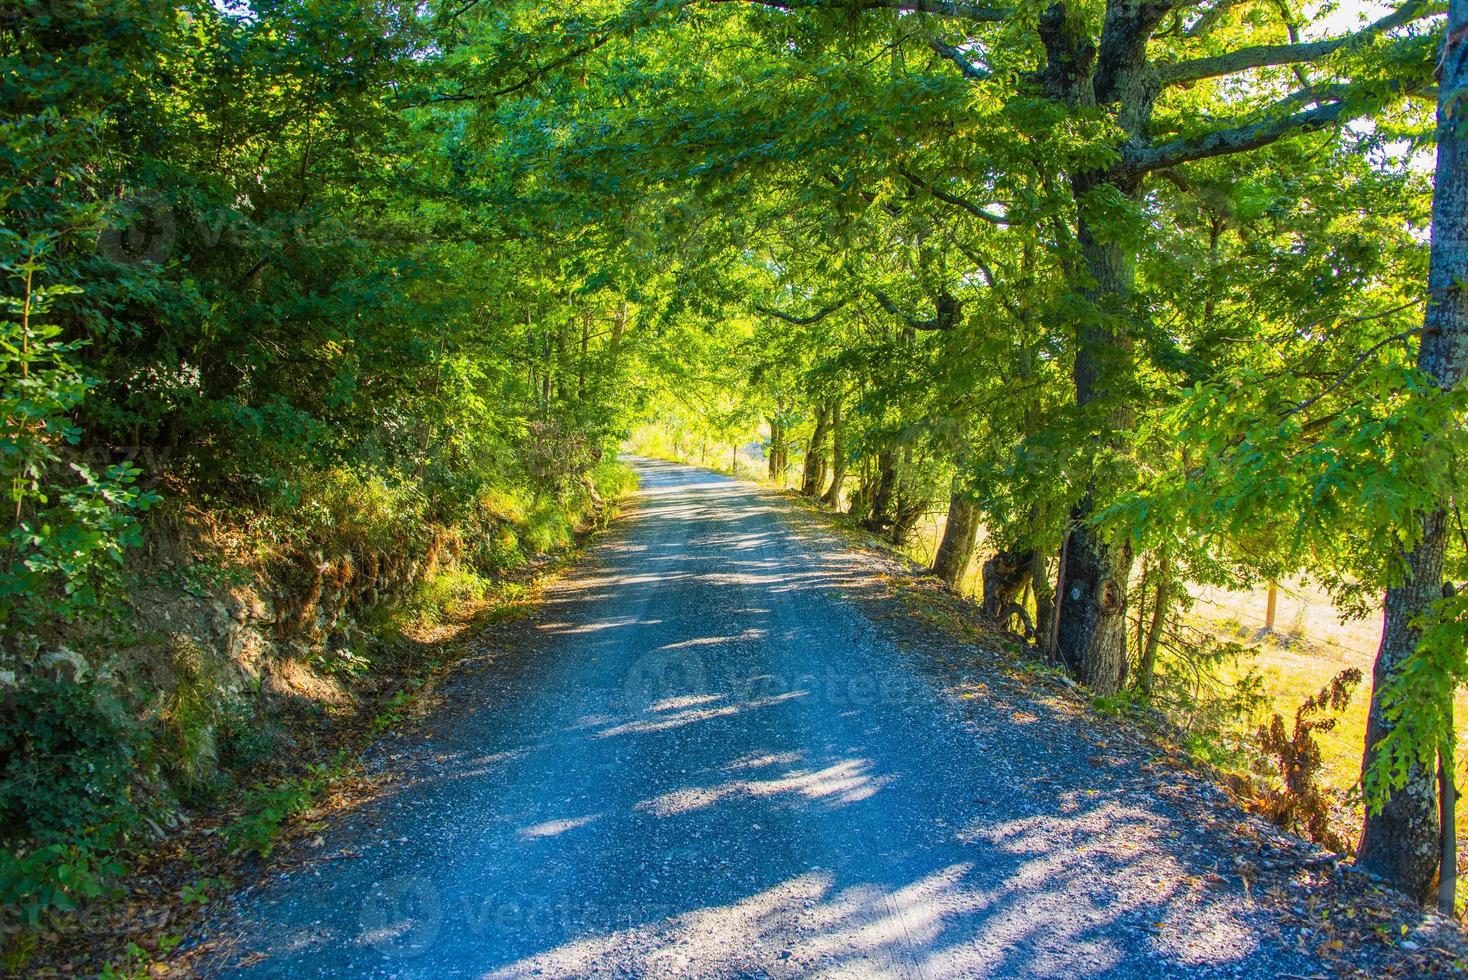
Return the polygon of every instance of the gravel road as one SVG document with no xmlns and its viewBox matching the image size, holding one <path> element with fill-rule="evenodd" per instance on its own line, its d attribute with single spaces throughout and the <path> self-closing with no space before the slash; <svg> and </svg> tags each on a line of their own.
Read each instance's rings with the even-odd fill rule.
<svg viewBox="0 0 1468 980">
<path fill-rule="evenodd" d="M 226 917 L 211 923 L 208 973 L 259 976 L 1275 976 L 1328 974 L 1308 930 L 1280 925 L 1271 905 L 1257 903 L 1222 838 L 1239 818 L 1202 780 L 1184 780 L 1172 801 L 1146 755 L 1107 753 L 1105 728 L 979 678 L 956 694 L 905 645 L 901 618 L 869 616 L 844 590 L 861 576 L 861 556 L 776 495 L 694 468 L 638 460 L 643 486 L 625 521 L 602 538 L 583 565 L 550 588 L 538 619 L 523 625 L 515 649 L 463 669 L 441 690 L 445 701 L 420 735 L 386 740 L 372 755 L 381 793 L 329 823 L 308 855 L 236 896 Z"/>
</svg>

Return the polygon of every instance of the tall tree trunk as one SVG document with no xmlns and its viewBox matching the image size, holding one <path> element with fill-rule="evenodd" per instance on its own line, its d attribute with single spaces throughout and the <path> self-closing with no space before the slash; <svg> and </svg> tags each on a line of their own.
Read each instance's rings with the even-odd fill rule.
<svg viewBox="0 0 1468 980">
<path fill-rule="evenodd" d="M 1133 555 L 1128 542 L 1109 543 L 1090 524 L 1094 506 L 1094 482 L 1072 510 L 1065 576 L 1058 598 L 1058 650 L 1069 671 L 1099 694 L 1115 694 L 1122 688 L 1126 669 L 1126 596 Z M 1102 412 L 1100 437 L 1120 449 L 1120 435 L 1129 430 L 1133 415 L 1125 400 L 1131 372 L 1130 324 L 1135 267 L 1133 254 L 1116 243 L 1097 239 L 1084 216 L 1078 226 L 1078 236 L 1092 284 L 1085 292 L 1100 314 L 1077 326 L 1077 348 L 1073 374 L 1077 407 Z M 1135 180 L 1121 187 L 1113 180 L 1076 181 L 1078 200 L 1097 185 L 1108 185 L 1135 198 L 1141 187 Z"/>
<path fill-rule="evenodd" d="M 832 439 L 832 474 L 830 484 L 821 498 L 822 503 L 832 508 L 839 505 L 842 488 L 845 481 L 847 465 L 843 435 L 841 408 L 841 401 L 839 397 L 833 402 L 831 423 Z"/>
<path fill-rule="evenodd" d="M 778 485 L 783 485 L 784 475 L 786 466 L 785 443 L 785 432 L 783 423 L 772 417 L 769 421 L 771 435 L 768 459 L 770 480 Z"/>
<path fill-rule="evenodd" d="M 955 590 L 959 588 L 972 558 L 978 526 L 979 511 L 977 505 L 959 490 L 955 490 L 951 495 L 944 533 L 932 566 L 933 573 L 948 587 Z"/>
<path fill-rule="evenodd" d="M 1076 508 L 1073 518 L 1077 525 L 1068 538 L 1066 572 L 1059 603 L 1057 638 L 1061 658 L 1071 672 L 1098 694 L 1115 694 L 1124 682 L 1126 666 L 1126 581 L 1130 571 L 1131 557 L 1129 545 L 1112 546 L 1102 540 L 1084 523 L 1090 512 L 1088 496 L 1083 506 Z"/>
<path fill-rule="evenodd" d="M 803 496 L 815 496 L 819 493 L 824 481 L 825 469 L 824 445 L 829 427 L 830 409 L 828 405 L 818 405 L 813 431 L 808 444 L 803 465 L 801 492 Z"/>
<path fill-rule="evenodd" d="M 1468 290 L 1460 283 L 1468 269 L 1468 108 L 1462 100 L 1468 89 L 1468 0 L 1450 0 L 1440 81 L 1437 122 L 1438 142 L 1427 313 L 1416 365 L 1445 390 L 1459 384 L 1468 368 Z M 1356 864 L 1379 875 L 1423 902 L 1430 900 L 1438 867 L 1439 821 L 1432 768 L 1417 765 L 1409 773 L 1404 787 L 1394 792 L 1379 813 L 1368 812 Z M 1364 767 L 1372 765 L 1375 745 L 1392 730 L 1392 723 L 1385 715 L 1378 696 L 1385 683 L 1415 649 L 1419 636 L 1411 623 L 1442 595 L 1442 573 L 1447 534 L 1445 507 L 1425 516 L 1421 541 L 1406 557 L 1407 581 L 1386 593 L 1383 633 L 1373 673 L 1374 690 L 1369 714 Z"/>
<path fill-rule="evenodd" d="M 877 459 L 877 470 L 870 498 L 869 511 L 864 522 L 868 530 L 880 533 L 891 524 L 891 512 L 896 481 L 896 468 L 895 453 L 889 448 L 879 451 Z"/>
<path fill-rule="evenodd" d="M 1151 620 L 1142 643 L 1138 669 L 1137 685 L 1142 691 L 1150 694 L 1153 688 L 1156 659 L 1170 604 L 1173 586 L 1170 550 L 1165 545 L 1159 553 L 1156 574 L 1156 585 Z"/>
<path fill-rule="evenodd" d="M 1429 901 L 1438 872 L 1439 837 L 1435 768 L 1419 764 L 1411 766 L 1403 786 L 1393 791 L 1380 812 L 1366 814 L 1357 865 L 1382 877 L 1421 902 Z M 1374 746 L 1392 730 L 1392 723 L 1385 715 L 1377 694 L 1415 649 L 1419 636 L 1411 622 L 1442 595 L 1440 584 L 1446 538 L 1445 512 L 1438 511 L 1426 517 L 1423 540 L 1407 557 L 1409 581 L 1387 591 L 1383 632 L 1373 672 L 1373 694 L 1368 716 L 1363 771 L 1370 767 L 1374 758 Z M 1424 338 L 1424 349 L 1431 338 Z"/>
<path fill-rule="evenodd" d="M 1142 174 L 1115 170 L 1071 174 L 1072 193 L 1080 216 L 1075 230 L 1085 269 L 1075 278 L 1096 310 L 1077 326 L 1074 378 L 1076 406 L 1098 423 L 1094 433 L 1095 442 L 1113 451 L 1123 451 L 1133 418 L 1126 401 L 1133 376 L 1132 343 L 1136 313 L 1133 301 L 1135 250 L 1092 227 L 1095 194 L 1141 200 Z M 1073 107 L 1115 106 L 1117 121 L 1131 139 L 1146 141 L 1159 81 L 1147 62 L 1148 39 L 1172 8 L 1168 3 L 1108 2 L 1098 46 L 1081 17 L 1064 3 L 1054 3 L 1039 16 L 1038 31 L 1046 50 L 1045 85 L 1051 95 Z M 1108 544 L 1090 525 L 1094 504 L 1094 480 L 1072 511 L 1058 596 L 1056 644 L 1062 659 L 1076 677 L 1101 694 L 1115 694 L 1125 681 L 1126 593 L 1132 558 L 1128 543 Z"/>
</svg>

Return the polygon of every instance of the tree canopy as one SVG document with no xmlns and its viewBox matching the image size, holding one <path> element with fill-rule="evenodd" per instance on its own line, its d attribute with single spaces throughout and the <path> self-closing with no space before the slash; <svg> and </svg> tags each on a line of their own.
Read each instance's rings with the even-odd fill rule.
<svg viewBox="0 0 1468 980">
<path fill-rule="evenodd" d="M 1467 604 L 1441 587 L 1468 578 L 1468 545 L 1456 501 L 1462 455 L 1463 275 L 1462 204 L 1442 204 L 1464 93 L 1463 1 L 1413 0 L 1364 8 L 1267 0 L 1088 0 L 988 5 L 960 0 L 430 0 L 23 0 L 0 15 L 0 262 L 5 266 L 3 474 L 14 512 L 0 582 L 0 630 L 11 644 L 63 597 L 77 612 L 97 604 L 154 500 L 172 495 L 220 508 L 287 509 L 329 468 L 372 475 L 452 524 L 496 485 L 572 488 L 640 423 L 657 421 L 688 448 L 765 442 L 768 471 L 901 544 L 926 514 L 947 514 L 938 572 L 956 584 L 981 526 L 995 555 L 982 569 L 986 609 L 1012 612 L 1032 642 L 1102 696 L 1152 684 L 1190 583 L 1245 585 L 1305 572 L 1327 584 L 1344 610 L 1366 613 L 1392 592 L 1366 765 L 1374 812 L 1421 849 L 1439 748 L 1452 743 L 1451 694 L 1463 678 Z M 1375 865 L 1421 895 L 1437 869 L 1393 853 Z"/>
</svg>

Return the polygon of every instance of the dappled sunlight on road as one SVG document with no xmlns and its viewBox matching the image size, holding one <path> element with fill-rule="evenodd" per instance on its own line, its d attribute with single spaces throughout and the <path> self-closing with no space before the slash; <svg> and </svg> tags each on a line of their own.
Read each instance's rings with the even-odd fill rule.
<svg viewBox="0 0 1468 980">
<path fill-rule="evenodd" d="M 582 817 L 558 819 L 547 821 L 522 829 L 519 833 L 522 838 L 543 838 L 556 836 L 570 830 L 585 826 L 599 818 L 602 814 L 593 814 Z"/>
<path fill-rule="evenodd" d="M 840 596 L 859 589 L 840 543 L 794 533 L 770 500 L 734 483 L 647 463 L 641 501 L 625 530 L 604 542 L 583 569 L 548 588 L 538 618 L 523 624 L 527 646 L 446 687 L 444 701 L 456 706 L 421 743 L 390 759 L 404 772 L 335 834 L 344 844 L 323 849 L 322 872 L 267 888 L 247 912 L 269 938 L 247 972 L 281 976 L 313 972 L 496 976 L 811 976 L 1154 975 L 1170 966 L 1246 967 L 1258 941 L 1248 899 L 1194 842 L 1199 833 L 1155 798 L 1137 801 L 1137 774 L 1086 762 L 1094 749 L 1047 742 L 1066 720 L 1043 703 L 962 702 L 977 713 L 960 720 L 941 705 L 945 696 Z"/>
<path fill-rule="evenodd" d="M 651 976 L 744 974 L 750 971 L 786 976 L 898 976 L 1025 975 L 1063 977 L 1104 974 L 1123 964 L 1125 949 L 1108 935 L 1108 927 L 1133 910 L 1107 906 L 1105 879 L 1079 904 L 1067 878 L 1032 876 L 1027 862 L 1020 874 L 993 886 L 971 860 L 943 865 L 909 881 L 844 883 L 839 873 L 815 868 L 726 904 L 698 908 L 633 927 L 574 939 L 486 974 L 499 977 L 592 975 L 611 956 L 630 974 Z M 1172 945 L 1179 964 L 1216 965 L 1241 962 L 1253 948 L 1253 938 L 1221 909 L 1189 903 L 1188 911 L 1174 908 L 1172 892 L 1162 889 L 1146 910 L 1164 937 L 1172 933 L 1187 939 Z M 1041 863 L 1055 838 L 1034 838 L 1020 848 L 1022 834 L 1006 834 L 1012 849 Z M 1150 865 L 1140 862 L 1111 870 L 1111 874 L 1150 875 Z"/>
<path fill-rule="evenodd" d="M 1257 945 L 1251 933 L 1230 910 L 1208 901 L 1201 888 L 1207 875 L 1221 881 L 1214 868 L 1188 867 L 1171 853 L 1180 832 L 1172 822 L 1147 809 L 1113 800 L 1093 801 L 1065 793 L 1056 812 L 1006 821 L 976 820 L 958 833 L 959 841 L 992 847 L 1021 860 L 990 895 L 988 904 L 997 908 L 1006 897 L 1019 897 L 1016 906 L 987 917 L 982 933 L 985 939 L 1012 942 L 1040 928 L 1072 950 L 1095 944 L 1084 932 L 1133 909 L 1118 906 L 1118 895 L 1146 895 L 1139 907 L 1153 912 L 1143 927 L 1179 962 L 1194 964 L 1235 962 Z M 1093 954 L 1104 960 L 1102 949 Z"/>
<path fill-rule="evenodd" d="M 768 779 L 737 779 L 709 786 L 681 788 L 638 803 L 636 808 L 660 816 L 673 816 L 703 809 L 732 796 L 767 797 L 791 794 L 808 801 L 827 800 L 835 804 L 850 803 L 869 798 L 890 781 L 887 777 L 872 777 L 868 760 L 855 759 L 839 762 L 817 770 L 796 770 Z"/>
<path fill-rule="evenodd" d="M 734 715 L 742 711 L 755 710 L 772 706 L 794 698 L 805 696 L 807 692 L 793 691 L 776 695 L 716 706 L 707 706 L 678 710 L 670 714 L 660 714 L 653 718 L 633 720 L 604 729 L 598 735 L 603 738 L 629 734 L 641 734 L 661 732 L 691 724 Z M 710 699 L 702 698 L 705 703 Z"/>
</svg>

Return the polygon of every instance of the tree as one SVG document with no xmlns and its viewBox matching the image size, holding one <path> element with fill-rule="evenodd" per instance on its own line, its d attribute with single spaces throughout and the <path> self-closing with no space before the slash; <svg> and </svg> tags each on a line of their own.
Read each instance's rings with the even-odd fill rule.
<svg viewBox="0 0 1468 980">
<path fill-rule="evenodd" d="M 1443 495 L 1398 534 L 1408 547 L 1402 560 L 1402 581 L 1386 591 L 1384 628 L 1375 664 L 1363 771 L 1390 783 L 1390 795 L 1378 794 L 1366 817 L 1357 863 L 1426 902 L 1439 871 L 1439 816 L 1434 785 L 1438 747 L 1452 745 L 1451 700 L 1454 686 L 1434 685 L 1439 706 L 1416 720 L 1415 738 L 1406 738 L 1407 720 L 1400 714 L 1400 696 L 1392 693 L 1410 659 L 1423 645 L 1423 630 L 1444 597 L 1442 582 L 1449 535 L 1450 499 Z M 1459 388 L 1468 370 L 1468 0 L 1450 0 L 1447 26 L 1439 69 L 1437 111 L 1437 158 L 1427 307 L 1416 367 L 1437 388 L 1450 392 Z M 1447 749 L 1447 779 L 1452 779 L 1451 749 Z M 1440 873 L 1452 877 L 1456 870 L 1444 865 Z"/>
<path fill-rule="evenodd" d="M 932 572 L 950 589 L 958 590 L 971 564 L 978 529 L 978 508 L 960 486 L 955 486 L 951 493 L 943 535 L 932 565 Z"/>
</svg>

